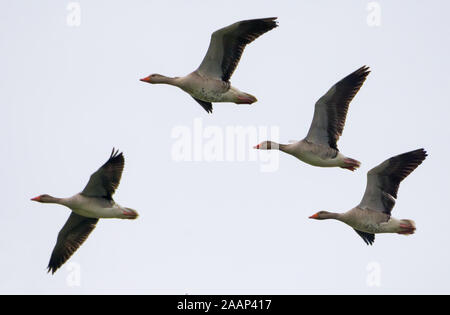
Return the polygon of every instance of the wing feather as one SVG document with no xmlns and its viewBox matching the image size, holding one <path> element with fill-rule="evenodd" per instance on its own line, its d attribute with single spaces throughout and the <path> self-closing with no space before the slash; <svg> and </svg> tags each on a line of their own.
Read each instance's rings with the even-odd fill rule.
<svg viewBox="0 0 450 315">
<path fill-rule="evenodd" d="M 92 174 L 88 183 L 84 189 L 81 193 L 82 195 L 92 197 L 100 197 L 108 199 L 112 199 L 112 196 L 117 188 L 119 186 L 124 166 L 124 160 L 123 153 L 119 153 L 118 150 L 113 149 L 110 157 L 107 162 L 94 173 Z"/>
<path fill-rule="evenodd" d="M 75 252 L 85 241 L 93 230 L 95 229 L 98 219 L 87 218 L 76 214 L 73 211 L 68 220 L 59 233 L 56 244 L 53 250 L 48 267 L 48 271 L 54 274 Z"/>
<path fill-rule="evenodd" d="M 222 80 L 228 82 L 236 68 L 239 62 L 246 45 L 253 41 L 263 34 L 278 26 L 276 21 L 276 17 L 268 18 L 248 20 L 237 22 L 231 25 L 216 31 L 212 34 L 210 44 L 207 53 L 197 71 L 204 75 L 217 78 Z"/>
<path fill-rule="evenodd" d="M 373 210 L 382 212 L 386 214 L 390 215 L 395 204 L 400 183 L 424 161 L 427 156 L 427 152 L 423 149 L 418 149 L 413 151 L 398 155 L 387 160 L 370 170 L 367 175 L 367 184 L 364 196 L 359 206 L 360 208 Z"/>
<path fill-rule="evenodd" d="M 327 93 L 318 100 L 315 105 L 315 109 L 313 119 L 306 139 L 311 142 L 318 144 L 324 144 L 328 145 L 332 148 L 337 150 L 337 142 L 342 134 L 345 124 L 347 114 L 350 103 L 365 81 L 370 71 L 367 66 L 363 66 L 346 77 L 329 89 Z"/>
</svg>

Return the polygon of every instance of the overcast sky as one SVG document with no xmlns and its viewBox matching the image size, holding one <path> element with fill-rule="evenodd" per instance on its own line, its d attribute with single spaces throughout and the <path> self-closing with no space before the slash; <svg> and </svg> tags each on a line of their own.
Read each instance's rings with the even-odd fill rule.
<svg viewBox="0 0 450 315">
<path fill-rule="evenodd" d="M 77 294 L 83 293 L 266 294 L 328 293 L 450 293 L 450 269 L 448 184 L 449 168 L 449 34 L 449 1 L 382 1 L 368 10 L 369 1 L 184 1 L 77 1 L 81 8 L 80 26 L 68 1 L 0 1 L 0 117 L 2 196 L 0 215 L 0 293 Z M 305 164 L 286 154 L 279 155 L 279 164 L 274 172 L 261 172 L 261 161 L 175 161 L 172 151 L 177 140 L 172 137 L 176 130 L 194 131 L 196 121 L 217 131 L 236 126 L 278 130 L 280 142 L 303 138 L 308 130 L 316 100 L 336 82 L 364 64 L 373 70 L 350 106 L 344 133 L 338 144 L 343 153 L 362 162 L 361 168 L 354 173 L 341 169 L 322 169 Z M 190 96 L 171 86 L 142 84 L 138 79 L 154 72 L 172 76 L 186 75 L 199 65 L 207 49 L 211 32 L 242 19 L 278 16 L 280 27 L 266 34 L 247 47 L 231 82 L 234 86 L 259 98 L 251 107 L 216 103 L 213 115 L 208 115 Z M 113 146 L 123 151 L 127 161 L 115 201 L 139 211 L 140 217 L 137 221 L 103 220 L 71 260 L 52 277 L 45 270 L 58 233 L 71 211 L 63 206 L 34 203 L 29 198 L 46 193 L 62 198 L 81 191 L 92 173 L 106 161 Z M 373 247 L 368 247 L 352 229 L 337 221 L 310 221 L 307 217 L 320 210 L 346 211 L 359 204 L 366 186 L 366 172 L 389 157 L 423 146 L 430 153 L 426 161 L 402 183 L 393 215 L 401 219 L 413 219 L 418 227 L 415 236 L 379 235 Z"/>
</svg>

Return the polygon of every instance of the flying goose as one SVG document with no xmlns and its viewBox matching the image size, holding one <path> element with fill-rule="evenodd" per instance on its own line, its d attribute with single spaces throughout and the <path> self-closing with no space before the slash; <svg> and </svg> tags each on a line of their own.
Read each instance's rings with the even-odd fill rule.
<svg viewBox="0 0 450 315">
<path fill-rule="evenodd" d="M 330 88 L 329 91 L 316 102 L 313 120 L 306 138 L 300 141 L 293 141 L 289 144 L 280 144 L 270 141 L 265 141 L 255 146 L 254 149 L 269 150 L 277 149 L 294 156 L 304 162 L 314 166 L 325 167 L 339 167 L 353 171 L 360 166 L 360 162 L 356 160 L 349 158 L 340 153 L 337 147 L 337 142 L 343 131 L 349 105 L 352 100 L 363 84 L 370 71 L 369 67 L 363 66 L 340 81 Z"/>
<path fill-rule="evenodd" d="M 95 228 L 98 221 L 101 218 L 136 219 L 139 215 L 135 210 L 123 207 L 116 203 L 112 198 L 112 196 L 119 185 L 124 165 L 124 159 L 123 154 L 113 149 L 109 160 L 100 168 L 96 172 L 92 174 L 88 183 L 82 192 L 68 198 L 56 198 L 46 194 L 30 199 L 42 203 L 54 203 L 63 205 L 71 209 L 72 213 L 59 233 L 56 244 L 52 253 L 48 267 L 48 272 L 55 273 L 74 253 L 84 242 Z"/>
<path fill-rule="evenodd" d="M 360 235 L 367 245 L 372 245 L 375 240 L 375 234 L 382 233 L 396 233 L 404 235 L 410 235 L 415 233 L 416 226 L 414 221 L 407 219 L 400 220 L 391 217 L 391 212 L 395 204 L 400 183 L 425 160 L 427 154 L 424 149 L 420 149 L 409 152 L 390 158 L 369 171 L 367 175 L 367 184 L 364 196 L 360 204 L 356 207 L 345 213 L 332 213 L 325 211 L 318 212 L 309 218 L 318 220 L 333 219 L 341 221 L 354 228 L 356 232 Z"/>
<path fill-rule="evenodd" d="M 255 97 L 247 93 L 242 92 L 236 88 L 232 87 L 229 80 L 238 64 L 246 45 L 250 43 L 263 34 L 278 26 L 277 24 L 276 17 L 241 21 L 216 31 L 212 34 L 210 44 L 207 53 L 198 69 L 184 77 L 176 77 L 172 78 L 157 74 L 152 74 L 145 78 L 141 79 L 141 81 L 153 84 L 169 84 L 180 88 L 191 95 L 208 113 L 212 113 L 212 102 L 229 102 L 239 104 L 251 104 L 257 101 Z"/>
</svg>

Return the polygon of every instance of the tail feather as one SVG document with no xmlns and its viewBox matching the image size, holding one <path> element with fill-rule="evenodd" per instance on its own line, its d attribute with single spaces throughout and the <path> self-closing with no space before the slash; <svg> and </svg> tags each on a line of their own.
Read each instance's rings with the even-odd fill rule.
<svg viewBox="0 0 450 315">
<path fill-rule="evenodd" d="M 247 93 L 242 93 L 242 94 L 237 96 L 236 104 L 251 104 L 257 102 L 257 98 L 252 95 Z"/>
<path fill-rule="evenodd" d="M 138 218 L 139 216 L 138 212 L 136 210 L 129 208 L 124 207 L 123 209 L 124 209 L 123 213 L 124 217 L 123 218 L 125 219 L 134 220 Z"/>
<path fill-rule="evenodd" d="M 416 226 L 414 221 L 412 220 L 404 219 L 400 221 L 399 229 L 397 233 L 403 235 L 410 235 L 414 234 L 416 230 Z"/>
<path fill-rule="evenodd" d="M 346 169 L 347 169 L 351 171 L 355 171 L 356 169 L 360 167 L 361 164 L 362 163 L 354 159 L 350 158 L 345 158 L 343 161 L 344 165 L 340 167 Z"/>
</svg>

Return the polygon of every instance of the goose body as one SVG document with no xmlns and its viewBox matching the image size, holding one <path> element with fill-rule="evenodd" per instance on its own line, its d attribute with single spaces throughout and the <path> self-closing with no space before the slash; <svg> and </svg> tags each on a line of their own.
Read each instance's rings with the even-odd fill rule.
<svg viewBox="0 0 450 315">
<path fill-rule="evenodd" d="M 271 30 L 277 26 L 276 18 L 266 18 L 262 19 L 256 19 L 237 22 L 224 28 L 218 30 L 212 34 L 210 44 L 207 53 L 199 67 L 193 72 L 183 77 L 168 77 L 158 74 L 153 74 L 140 80 L 144 82 L 154 84 L 168 84 L 178 87 L 192 96 L 208 113 L 212 113 L 212 103 L 217 102 L 229 102 L 239 104 L 251 104 L 257 101 L 256 97 L 231 86 L 230 79 L 239 62 L 246 45 L 250 43 L 263 34 Z"/>
<path fill-rule="evenodd" d="M 59 204 L 63 205 L 71 209 L 75 213 L 81 216 L 89 218 L 104 219 L 112 218 L 123 219 L 128 219 L 131 218 L 123 213 L 128 211 L 127 208 L 123 207 L 118 204 L 113 200 L 109 200 L 104 198 L 90 197 L 85 196 L 80 193 L 68 198 L 61 198 Z"/>
<path fill-rule="evenodd" d="M 363 209 L 359 207 L 356 207 L 341 215 L 339 220 L 354 228 L 355 230 L 360 231 L 366 233 L 374 234 L 393 233 L 398 233 L 401 231 L 400 227 L 401 221 L 389 215 L 370 209 Z"/>
<path fill-rule="evenodd" d="M 302 140 L 297 142 L 285 145 L 280 148 L 280 150 L 293 156 L 306 163 L 314 166 L 323 167 L 345 167 L 347 158 L 341 153 L 337 150 L 333 149 L 328 146 L 319 144 L 315 144 L 306 140 Z"/>
<path fill-rule="evenodd" d="M 99 219 L 107 218 L 128 219 L 135 219 L 139 216 L 135 210 L 121 206 L 112 199 L 112 196 L 119 185 L 124 165 L 124 159 L 123 154 L 113 149 L 110 157 L 106 163 L 91 175 L 90 179 L 83 191 L 69 198 L 57 198 L 46 194 L 30 199 L 42 203 L 53 203 L 65 206 L 72 211 L 66 223 L 59 233 L 57 241 L 52 253 L 48 267 L 48 271 L 54 274 L 74 253 L 84 242 L 95 228 Z"/>
<path fill-rule="evenodd" d="M 225 82 L 221 80 L 200 75 L 198 72 L 193 72 L 187 76 L 177 79 L 175 84 L 180 88 L 189 94 L 195 99 L 207 102 L 226 102 L 239 103 L 245 97 L 249 98 L 254 97 L 235 88 L 229 82 Z M 254 101 L 256 101 L 255 97 Z"/>
<path fill-rule="evenodd" d="M 409 152 L 391 158 L 385 161 L 368 172 L 367 184 L 365 193 L 361 202 L 358 206 L 344 213 L 337 213 L 321 211 L 310 217 L 312 219 L 321 220 L 332 219 L 340 221 L 352 227 L 363 239 L 368 245 L 372 245 L 375 240 L 375 234 L 390 233 L 395 233 L 405 235 L 414 234 L 416 229 L 415 221 L 408 219 L 397 219 L 391 216 L 391 212 L 395 204 L 400 183 L 425 160 L 427 154 L 424 149 L 420 149 Z"/>
<path fill-rule="evenodd" d="M 257 149 L 268 150 L 277 149 L 294 156 L 304 162 L 311 165 L 321 167 L 339 167 L 353 171 L 357 169 L 360 165 L 359 161 L 345 156 L 338 150 L 337 143 L 343 132 L 349 104 L 361 87 L 370 72 L 369 67 L 363 66 L 340 81 L 330 88 L 329 91 L 316 102 L 313 120 L 306 138 L 289 144 L 280 144 L 270 141 L 264 141 L 253 148 Z"/>
</svg>

